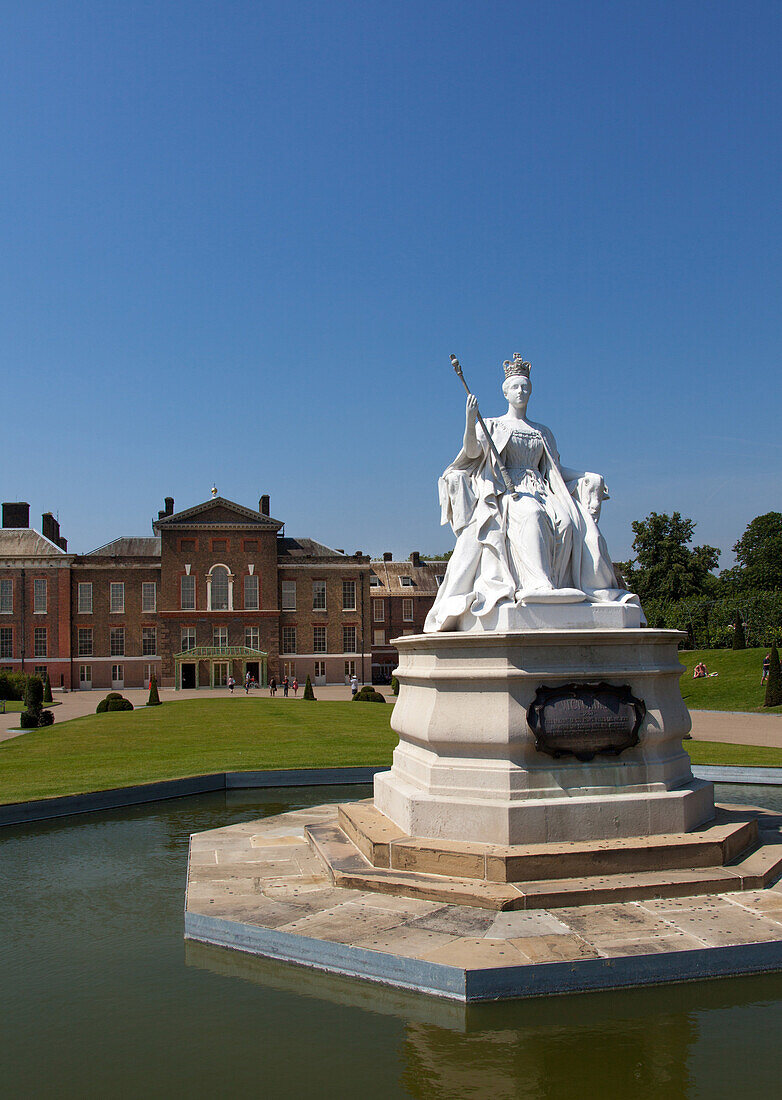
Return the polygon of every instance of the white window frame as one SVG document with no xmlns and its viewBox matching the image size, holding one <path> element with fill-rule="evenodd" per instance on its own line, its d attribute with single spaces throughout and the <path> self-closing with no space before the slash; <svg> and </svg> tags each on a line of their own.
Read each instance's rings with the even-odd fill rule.
<svg viewBox="0 0 782 1100">
<path fill-rule="evenodd" d="M 80 664 L 79 669 L 79 685 L 80 689 L 87 690 L 91 689 L 92 685 L 92 664 Z"/>
<path fill-rule="evenodd" d="M 375 628 L 373 631 L 373 646 L 386 646 L 386 633 L 384 628 Z"/>
<path fill-rule="evenodd" d="M 110 592 L 109 609 L 111 614 L 124 614 L 125 610 L 125 582 L 110 582 Z"/>
<path fill-rule="evenodd" d="M 260 587 L 258 574 L 253 574 L 245 575 L 243 581 L 243 597 L 245 610 L 259 610 L 260 606 Z"/>
<path fill-rule="evenodd" d="M 327 588 L 325 580 L 313 580 L 313 610 L 327 610 Z"/>
<path fill-rule="evenodd" d="M 141 656 L 157 656 L 157 630 L 155 626 L 142 626 L 141 631 Z M 149 643 L 149 631 L 152 635 L 153 648 L 150 652 L 146 647 Z"/>
<path fill-rule="evenodd" d="M 284 625 L 281 629 L 281 654 L 297 654 L 297 629 L 295 625 Z"/>
<path fill-rule="evenodd" d="M 33 584 L 34 598 L 34 614 L 47 614 L 48 589 L 47 578 L 34 578 Z"/>
<path fill-rule="evenodd" d="M 313 627 L 313 653 L 327 653 L 327 628 L 325 624 L 315 624 Z M 321 636 L 322 631 L 322 642 L 319 640 Z"/>
<path fill-rule="evenodd" d="M 412 598 L 402 598 L 402 622 L 414 622 L 414 602 Z"/>
<path fill-rule="evenodd" d="M 348 579 L 342 581 L 342 611 L 356 611 L 356 581 Z M 351 590 L 352 592 L 352 603 L 351 600 Z"/>
<path fill-rule="evenodd" d="M 356 676 L 356 660 L 347 660 L 344 662 L 345 672 L 345 681 L 349 682 L 352 677 Z"/>
<path fill-rule="evenodd" d="M 180 652 L 188 652 L 196 647 L 196 628 L 188 626 L 186 627 L 182 627 L 180 631 Z M 185 645 L 185 634 L 187 634 L 187 645 Z M 192 640 L 192 645 L 188 643 Z"/>
<path fill-rule="evenodd" d="M 125 656 L 125 650 L 126 642 L 124 626 L 119 627 L 110 627 L 110 637 L 109 656 L 114 657 Z M 121 642 L 122 649 L 115 648 Z"/>
<path fill-rule="evenodd" d="M 93 587 L 92 582 L 78 582 L 77 604 L 78 614 L 93 614 Z"/>
<path fill-rule="evenodd" d="M 245 626 L 245 647 L 253 649 L 260 650 L 260 628 L 257 626 Z"/>
<path fill-rule="evenodd" d="M 381 599 L 373 599 L 373 622 L 385 622 L 385 600 Z"/>
<path fill-rule="evenodd" d="M 196 577 L 190 574 L 187 574 L 180 577 L 180 610 L 196 610 Z M 186 595 L 189 601 L 192 592 L 192 602 L 190 602 L 186 602 Z M 186 589 L 190 590 L 186 593 Z"/>
<path fill-rule="evenodd" d="M 207 610 L 212 611 L 234 611 L 234 594 L 233 589 L 234 581 L 234 577 L 229 568 L 225 563 L 220 562 L 213 565 L 209 571 L 206 578 L 207 588 Z M 227 583 L 228 587 L 227 596 L 227 607 L 213 607 L 213 601 L 212 590 L 213 578 L 217 570 L 225 570 L 227 577 Z"/>
<path fill-rule="evenodd" d="M 408 575 L 400 575 L 399 582 L 401 587 L 413 587 L 414 583 L 412 577 Z"/>
<path fill-rule="evenodd" d="M 120 664 L 113 664 L 111 670 L 111 684 L 112 688 L 124 688 L 124 665 Z"/>
<path fill-rule="evenodd" d="M 369 582 L 369 588 L 379 587 L 383 587 L 383 583 L 380 577 L 373 573 L 370 573 Z"/>
<path fill-rule="evenodd" d="M 48 656 L 48 632 L 46 627 L 35 627 L 33 641 L 33 654 L 34 658 L 42 657 L 45 658 Z"/>
<path fill-rule="evenodd" d="M 152 613 L 156 612 L 156 582 L 142 582 L 142 613 Z M 150 597 L 150 589 L 151 591 L 151 600 Z"/>
<path fill-rule="evenodd" d="M 445 578 L 445 574 L 435 574 L 435 579 L 438 589 L 442 584 Z"/>
<path fill-rule="evenodd" d="M 0 613 L 5 614 L 13 614 L 13 578 L 4 578 L 0 580 Z"/>
<path fill-rule="evenodd" d="M 357 629 L 354 624 L 343 625 L 342 631 L 343 635 L 343 653 L 354 653 L 358 652 L 358 647 Z M 351 630 L 352 632 L 352 644 L 349 639 Z"/>
<path fill-rule="evenodd" d="M 94 656 L 94 648 L 93 627 L 77 627 L 77 657 Z"/>
<path fill-rule="evenodd" d="M 297 609 L 296 604 L 296 581 L 284 580 L 281 583 L 281 610 L 286 611 L 294 611 Z"/>
<path fill-rule="evenodd" d="M 5 659 L 13 659 L 13 627 L 0 627 L 0 658 Z"/>
<path fill-rule="evenodd" d="M 227 625 L 213 626 L 213 647 L 227 647 L 229 643 L 228 639 L 229 634 Z"/>
</svg>

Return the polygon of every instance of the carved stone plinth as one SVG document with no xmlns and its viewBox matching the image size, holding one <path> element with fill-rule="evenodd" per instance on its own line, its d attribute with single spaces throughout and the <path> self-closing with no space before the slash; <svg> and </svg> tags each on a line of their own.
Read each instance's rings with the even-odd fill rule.
<svg viewBox="0 0 782 1100">
<path fill-rule="evenodd" d="M 713 785 L 695 780 L 681 740 L 691 726 L 678 685 L 683 668 L 676 653 L 680 632 L 643 629 L 599 630 L 591 629 L 495 634 L 442 633 L 398 638 L 400 692 L 391 723 L 400 738 L 391 770 L 375 778 L 375 806 L 408 836 L 508 845 L 685 833 L 714 817 Z M 554 689 L 582 684 L 583 729 L 575 730 L 555 707 L 548 712 L 549 748 L 540 743 L 541 713 L 547 726 L 544 688 Z M 623 699 L 637 701 L 643 713 L 634 729 L 630 710 L 620 714 Z M 569 741 L 579 746 L 579 755 L 556 755 L 548 749 Z M 616 689 L 616 720 L 605 710 L 615 705 L 605 687 Z M 608 726 L 612 742 L 605 748 Z"/>
</svg>

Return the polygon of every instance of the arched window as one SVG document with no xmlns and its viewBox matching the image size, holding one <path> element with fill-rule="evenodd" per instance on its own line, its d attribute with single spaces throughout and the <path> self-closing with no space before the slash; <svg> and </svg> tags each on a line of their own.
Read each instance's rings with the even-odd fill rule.
<svg viewBox="0 0 782 1100">
<path fill-rule="evenodd" d="M 229 574 L 227 569 L 223 566 L 215 566 L 211 572 L 211 610 L 218 610 L 220 611 L 229 609 Z"/>
</svg>

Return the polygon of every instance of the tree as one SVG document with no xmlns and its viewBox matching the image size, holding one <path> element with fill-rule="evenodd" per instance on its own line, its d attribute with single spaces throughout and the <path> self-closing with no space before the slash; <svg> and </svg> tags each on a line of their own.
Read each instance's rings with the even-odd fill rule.
<svg viewBox="0 0 782 1100">
<path fill-rule="evenodd" d="M 742 618 L 740 613 L 737 609 L 735 616 L 732 648 L 735 650 L 742 650 L 746 648 L 746 640 Z"/>
<path fill-rule="evenodd" d="M 156 677 L 154 673 L 150 680 L 149 694 L 147 706 L 155 706 L 161 704 L 158 691 Z"/>
<path fill-rule="evenodd" d="M 777 706 L 782 704 L 782 673 L 780 669 L 780 662 L 779 653 L 777 648 L 774 644 L 771 649 L 770 654 L 770 662 L 764 702 L 764 707 L 770 707 Z"/>
<path fill-rule="evenodd" d="M 311 676 L 307 675 L 306 681 L 302 698 L 306 700 L 316 701 L 316 697 L 314 693 L 310 677 Z"/>
<path fill-rule="evenodd" d="M 743 535 L 732 548 L 740 567 L 735 572 L 736 579 L 743 588 L 768 591 L 782 588 L 782 512 L 769 512 L 754 519 L 749 523 Z"/>
<path fill-rule="evenodd" d="M 619 564 L 628 587 L 639 595 L 642 601 L 657 598 L 672 600 L 707 594 L 715 589 L 718 582 L 711 572 L 717 565 L 721 550 L 707 545 L 689 548 L 696 523 L 677 512 L 671 514 L 651 512 L 644 520 L 633 522 L 635 559 Z"/>
<path fill-rule="evenodd" d="M 39 727 L 42 711 L 43 693 L 44 689 L 42 680 L 37 676 L 30 676 L 27 680 L 24 693 L 24 703 L 25 709 L 21 715 L 20 726 L 27 729 Z"/>
<path fill-rule="evenodd" d="M 48 670 L 45 674 L 43 686 L 43 703 L 49 703 L 53 702 L 52 692 Z"/>
<path fill-rule="evenodd" d="M 443 561 L 449 561 L 453 553 L 453 549 L 441 554 L 428 554 L 422 555 L 423 560 L 428 562 Z"/>
</svg>

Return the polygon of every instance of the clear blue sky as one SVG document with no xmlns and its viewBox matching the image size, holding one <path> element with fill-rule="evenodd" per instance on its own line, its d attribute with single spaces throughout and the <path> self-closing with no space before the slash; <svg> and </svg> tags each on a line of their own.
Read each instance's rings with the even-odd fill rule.
<svg viewBox="0 0 782 1100">
<path fill-rule="evenodd" d="M 0 4 L 0 361 L 2 365 L 2 500 L 29 499 L 35 516 L 53 509 L 72 548 L 83 552 L 122 534 L 146 534 L 167 493 L 183 508 L 207 498 L 213 481 L 222 495 L 252 505 L 264 491 L 290 534 L 309 535 L 350 551 L 441 552 L 454 543 L 449 528 L 439 528 L 435 479 L 459 447 L 465 398 L 447 358 L 455 351 L 486 415 L 502 412 L 501 361 L 519 350 L 534 363 L 531 415 L 552 427 L 565 462 L 603 472 L 612 494 L 601 523 L 615 559 L 629 554 L 632 519 L 676 508 L 697 521 L 696 539 L 729 550 L 753 515 L 780 507 L 780 110 L 782 7 L 778 2 L 556 2 L 386 2 L 33 0 Z"/>
</svg>

